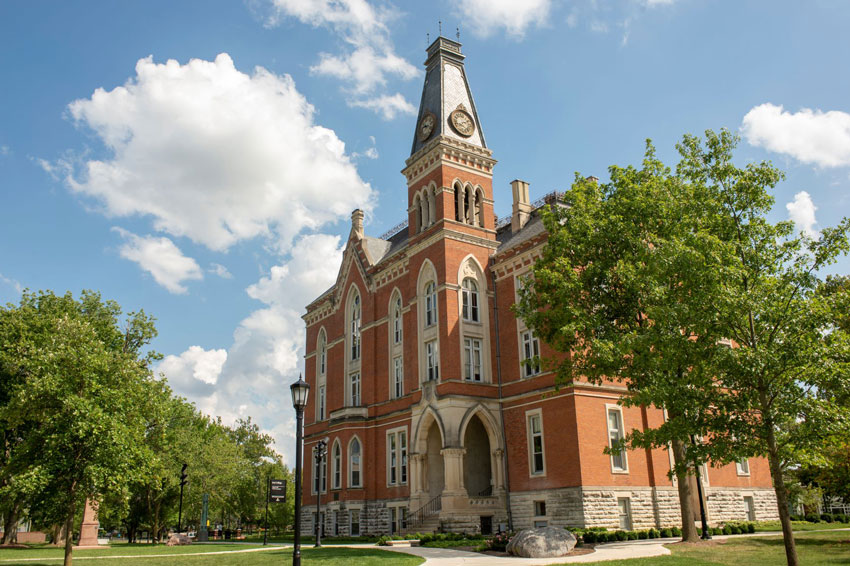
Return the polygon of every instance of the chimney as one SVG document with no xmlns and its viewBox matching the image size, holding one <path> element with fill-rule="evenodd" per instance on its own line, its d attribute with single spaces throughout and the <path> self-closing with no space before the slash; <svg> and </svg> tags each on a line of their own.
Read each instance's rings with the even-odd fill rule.
<svg viewBox="0 0 850 566">
<path fill-rule="evenodd" d="M 362 240 L 364 236 L 364 212 L 360 209 L 356 209 L 352 212 L 351 219 L 352 223 L 351 234 L 357 239 Z"/>
<path fill-rule="evenodd" d="M 529 184 L 521 180 L 515 180 L 511 182 L 513 201 L 511 227 L 512 233 L 515 233 L 522 229 L 529 220 L 532 209 L 530 202 L 529 191 Z"/>
</svg>

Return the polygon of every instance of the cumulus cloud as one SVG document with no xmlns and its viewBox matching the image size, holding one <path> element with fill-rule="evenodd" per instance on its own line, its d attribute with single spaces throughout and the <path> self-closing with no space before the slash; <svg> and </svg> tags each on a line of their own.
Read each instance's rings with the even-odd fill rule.
<svg viewBox="0 0 850 566">
<path fill-rule="evenodd" d="M 268 25 L 278 25 L 283 18 L 291 17 L 309 25 L 329 28 L 341 38 L 350 48 L 342 53 L 334 54 L 325 52 L 320 54 L 319 62 L 311 67 L 311 72 L 340 79 L 348 85 L 349 103 L 360 102 L 357 106 L 375 110 L 386 118 L 388 114 L 381 108 L 368 103 L 377 97 L 387 96 L 380 92 L 390 78 L 408 80 L 420 76 L 419 70 L 407 60 L 397 54 L 390 38 L 389 25 L 397 16 L 394 10 L 387 8 L 379 8 L 364 0 L 270 0 L 272 9 L 266 20 Z"/>
<path fill-rule="evenodd" d="M 7 277 L 0 273 L 0 282 L 1 282 L 11 287 L 20 295 L 23 291 L 23 286 L 17 280 Z"/>
<path fill-rule="evenodd" d="M 199 346 L 193 345 L 181 354 L 166 356 L 157 366 L 156 373 L 164 375 L 173 389 L 183 396 L 208 395 L 214 393 L 214 388 L 227 357 L 227 352 L 223 349 L 206 350 Z"/>
<path fill-rule="evenodd" d="M 179 294 L 187 293 L 187 289 L 182 283 L 187 280 L 199 280 L 203 278 L 202 272 L 196 261 L 192 258 L 185 256 L 177 246 L 167 237 L 141 236 L 136 235 L 120 228 L 115 227 L 112 229 L 125 238 L 125 243 L 118 249 L 121 257 L 137 263 L 145 271 L 151 274 L 155 281 L 172 293 Z"/>
<path fill-rule="evenodd" d="M 391 96 L 385 95 L 366 100 L 353 100 L 348 103 L 352 106 L 367 108 L 372 110 L 379 114 L 386 120 L 391 120 L 401 114 L 416 115 L 416 108 L 399 93 L 397 93 Z"/>
<path fill-rule="evenodd" d="M 487 37 L 502 29 L 510 36 L 521 39 L 531 27 L 542 26 L 547 23 L 552 5 L 552 0 L 528 0 L 521 2 L 514 0 L 453 0 L 456 11 L 464 22 L 468 22 L 475 34 L 483 37 Z"/>
<path fill-rule="evenodd" d="M 233 276 L 226 267 L 220 264 L 216 263 L 211 263 L 208 271 L 222 278 L 227 279 L 231 279 Z"/>
<path fill-rule="evenodd" d="M 75 123 L 92 129 L 111 154 L 105 159 L 90 159 L 65 179 L 74 192 L 94 198 L 106 214 L 116 216 L 149 215 L 157 230 L 186 237 L 213 250 L 225 250 L 237 242 L 259 236 L 271 238 L 284 254 L 298 233 L 347 216 L 353 208 L 372 208 L 373 189 L 360 176 L 336 133 L 315 123 L 313 109 L 288 75 L 278 76 L 258 66 L 251 75 L 239 71 L 226 53 L 211 61 L 194 59 L 183 65 L 173 60 L 158 65 L 150 57 L 137 61 L 135 77 L 110 91 L 98 88 L 90 98 L 77 100 L 68 106 Z"/>
<path fill-rule="evenodd" d="M 840 111 L 830 111 L 826 112 L 804 108 L 795 113 L 785 111 L 782 105 L 767 103 L 752 108 L 744 117 L 741 129 L 748 143 L 771 151 L 788 155 L 804 163 L 827 167 L 850 166 L 850 114 Z"/>
<path fill-rule="evenodd" d="M 233 335 L 233 340 L 224 357 L 220 353 L 212 361 L 223 361 L 219 371 L 213 371 L 216 364 L 199 365 L 195 360 L 209 361 L 212 352 L 224 352 L 220 350 L 205 351 L 195 346 L 178 356 L 168 356 L 158 368 L 165 374 L 178 394 L 184 395 L 201 410 L 231 423 L 237 419 L 250 416 L 275 439 L 277 448 L 291 465 L 293 456 L 294 418 L 288 386 L 303 371 L 304 341 L 304 326 L 301 317 L 305 306 L 334 283 L 341 260 L 341 240 L 338 236 L 311 234 L 296 240 L 286 261 L 272 268 L 267 275 L 246 289 L 247 294 L 265 305 L 241 321 Z M 202 378 L 214 375 L 216 380 Z"/>
<path fill-rule="evenodd" d="M 789 219 L 793 221 L 799 230 L 811 238 L 819 238 L 819 232 L 813 228 L 817 222 L 815 214 L 817 209 L 813 202 L 809 193 L 805 191 L 801 191 L 794 195 L 794 200 L 785 205 L 789 215 Z"/>
</svg>

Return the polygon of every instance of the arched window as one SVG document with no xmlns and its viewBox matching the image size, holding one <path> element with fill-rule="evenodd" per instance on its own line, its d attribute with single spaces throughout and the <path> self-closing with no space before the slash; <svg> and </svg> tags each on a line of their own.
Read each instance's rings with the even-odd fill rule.
<svg viewBox="0 0 850 566">
<path fill-rule="evenodd" d="M 433 188 L 427 188 L 426 191 L 428 199 L 428 206 L 429 210 L 428 223 L 430 226 L 436 222 L 436 203 L 435 192 Z"/>
<path fill-rule="evenodd" d="M 463 186 L 459 183 L 455 183 L 454 187 L 455 195 L 455 221 L 464 222 L 463 201 L 464 197 L 463 195 L 464 191 Z"/>
<path fill-rule="evenodd" d="M 318 354 L 318 371 L 319 375 L 326 375 L 327 351 L 327 342 L 325 333 L 323 328 L 319 333 Z"/>
<path fill-rule="evenodd" d="M 476 192 L 476 225 L 482 227 L 484 226 L 484 198 L 483 191 L 479 188 Z"/>
<path fill-rule="evenodd" d="M 342 463 L 341 447 L 338 441 L 335 441 L 332 454 L 332 474 L 333 482 L 332 489 L 341 489 L 341 461 Z"/>
<path fill-rule="evenodd" d="M 421 229 L 423 230 L 429 226 L 429 220 L 430 216 L 428 199 L 426 194 L 423 191 L 421 199 Z"/>
<path fill-rule="evenodd" d="M 474 279 L 468 277 L 463 280 L 462 287 L 462 315 L 464 320 L 474 322 L 479 322 L 479 303 L 478 286 Z"/>
<path fill-rule="evenodd" d="M 413 203 L 413 209 L 415 232 L 420 232 L 423 228 L 421 221 L 421 202 L 418 193 L 414 196 Z"/>
<path fill-rule="evenodd" d="M 351 308 L 351 360 L 356 360 L 360 359 L 361 347 L 361 307 L 359 294 L 354 296 Z"/>
<path fill-rule="evenodd" d="M 401 342 L 403 337 L 402 322 L 402 304 L 401 297 L 397 296 L 394 302 L 392 318 L 393 322 L 393 343 L 397 344 Z"/>
<path fill-rule="evenodd" d="M 361 446 L 359 440 L 355 437 L 351 442 L 349 446 L 349 488 L 361 487 Z"/>
<path fill-rule="evenodd" d="M 425 288 L 425 326 L 427 327 L 436 324 L 437 320 L 437 299 L 436 286 L 433 282 L 429 282 Z"/>
</svg>

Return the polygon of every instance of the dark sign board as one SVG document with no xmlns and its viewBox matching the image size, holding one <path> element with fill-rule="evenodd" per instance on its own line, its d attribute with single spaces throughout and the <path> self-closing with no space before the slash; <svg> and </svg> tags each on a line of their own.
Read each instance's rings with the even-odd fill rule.
<svg viewBox="0 0 850 566">
<path fill-rule="evenodd" d="M 275 503 L 286 501 L 286 494 L 287 480 L 270 479 L 269 496 L 269 501 Z"/>
</svg>

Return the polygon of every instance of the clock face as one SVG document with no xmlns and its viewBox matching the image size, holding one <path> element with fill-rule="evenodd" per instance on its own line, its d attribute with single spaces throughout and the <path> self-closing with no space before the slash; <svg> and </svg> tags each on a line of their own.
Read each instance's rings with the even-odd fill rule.
<svg viewBox="0 0 850 566">
<path fill-rule="evenodd" d="M 433 132 L 436 122 L 436 118 L 433 113 L 427 112 L 420 122 L 418 132 L 419 141 L 423 142 L 429 138 Z"/>
<path fill-rule="evenodd" d="M 459 108 L 450 113 L 450 123 L 455 131 L 462 136 L 469 137 L 473 134 L 475 128 L 473 119 L 470 114 L 463 109 Z"/>
</svg>

